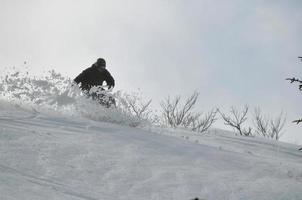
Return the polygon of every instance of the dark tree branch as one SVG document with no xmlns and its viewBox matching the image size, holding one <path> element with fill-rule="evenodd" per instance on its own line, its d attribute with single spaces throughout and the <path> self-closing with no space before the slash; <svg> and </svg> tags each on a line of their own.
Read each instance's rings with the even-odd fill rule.
<svg viewBox="0 0 302 200">
<path fill-rule="evenodd" d="M 285 79 L 290 81 L 290 83 L 299 82 L 297 83 L 302 83 L 302 81 L 298 79 L 297 80 L 294 76 L 293 78 L 289 78 Z"/>
<path fill-rule="evenodd" d="M 199 95 L 196 91 L 190 97 L 185 100 L 184 104 L 181 104 L 181 96 L 176 96 L 173 100 L 169 97 L 164 101 L 162 101 L 160 105 L 161 105 L 163 117 L 163 122 L 169 126 L 174 128 L 178 127 L 182 127 L 190 129 L 195 132 L 202 133 L 208 130 L 216 120 L 216 115 L 217 111 L 213 110 L 203 116 L 200 112 L 193 112 Z"/>
<path fill-rule="evenodd" d="M 302 122 L 302 119 L 297 119 L 299 120 L 294 120 L 293 123 L 297 123 L 298 124 Z"/>
<path fill-rule="evenodd" d="M 254 121 L 256 129 L 255 131 L 260 135 L 262 135 L 264 137 L 268 137 L 269 124 L 269 120 L 265 117 L 263 116 L 259 107 L 255 109 L 254 114 Z"/>
<path fill-rule="evenodd" d="M 220 111 L 218 111 L 223 119 L 225 123 L 225 125 L 233 127 L 234 129 L 238 131 L 240 135 L 247 136 L 251 136 L 252 134 L 252 130 L 249 126 L 248 130 L 242 128 L 243 123 L 247 120 L 247 115 L 249 108 L 246 104 L 241 112 L 236 109 L 237 108 L 231 107 L 230 115 L 228 116 L 223 113 Z"/>
<path fill-rule="evenodd" d="M 292 78 L 288 78 L 285 80 L 289 80 L 291 84 L 292 83 L 296 83 L 295 82 L 299 83 L 299 90 L 302 91 L 302 80 L 298 79 L 294 77 Z M 302 122 L 302 119 L 297 119 L 299 120 L 295 120 L 292 122 L 298 124 Z M 300 55 L 298 58 L 301 59 L 302 62 L 302 58 Z"/>
</svg>

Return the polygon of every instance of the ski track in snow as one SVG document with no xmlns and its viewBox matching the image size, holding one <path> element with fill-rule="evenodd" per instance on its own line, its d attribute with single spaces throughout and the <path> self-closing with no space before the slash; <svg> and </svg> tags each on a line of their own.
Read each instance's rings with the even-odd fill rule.
<svg viewBox="0 0 302 200">
<path fill-rule="evenodd" d="M 255 138 L 244 138 L 218 132 L 204 135 L 198 135 L 181 130 L 161 129 L 151 128 L 152 132 L 108 123 L 98 122 L 83 118 L 78 118 L 49 114 L 44 114 L 7 105 L 2 105 L 0 113 L 0 199 L 9 200 L 26 199 L 30 200 L 37 199 L 113 200 L 120 199 L 171 199 L 182 200 L 197 197 L 208 200 L 267 199 L 287 199 L 302 200 L 302 152 L 297 151 L 297 146 L 289 144 Z"/>
</svg>

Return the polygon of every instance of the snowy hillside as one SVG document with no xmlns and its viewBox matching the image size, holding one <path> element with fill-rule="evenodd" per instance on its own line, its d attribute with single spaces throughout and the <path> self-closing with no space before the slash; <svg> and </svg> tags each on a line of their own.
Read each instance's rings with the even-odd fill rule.
<svg viewBox="0 0 302 200">
<path fill-rule="evenodd" d="M 150 132 L 139 129 L 94 121 L 86 118 L 72 117 L 56 114 L 41 113 L 1 101 L 0 108 L 0 200 L 67 199 L 103 200 L 130 199 L 169 199 L 182 200 L 197 197 L 210 200 L 225 199 L 302 199 L 302 152 L 297 151 L 297 146 L 293 145 L 260 139 L 236 137 L 223 132 L 215 131 L 210 134 L 199 136 L 182 131 L 164 130 L 154 130 Z"/>
<path fill-rule="evenodd" d="M 198 134 L 179 129 L 167 129 L 154 127 L 137 120 L 122 110 L 115 109 L 111 110 L 105 109 L 84 97 L 79 91 L 72 87 L 71 81 L 51 71 L 50 75 L 43 78 L 30 77 L 17 71 L 1 78 L 0 87 L 0 163 L 0 200 L 99 200 L 132 200 L 136 199 L 165 200 L 188 200 L 197 197 L 205 200 L 274 199 L 281 200 L 286 199 L 297 200 L 302 199 L 302 154 L 295 145 L 257 138 L 240 137 L 223 130 L 213 130 L 205 134 Z M 130 127 L 138 124 L 142 124 L 139 129 Z"/>
</svg>

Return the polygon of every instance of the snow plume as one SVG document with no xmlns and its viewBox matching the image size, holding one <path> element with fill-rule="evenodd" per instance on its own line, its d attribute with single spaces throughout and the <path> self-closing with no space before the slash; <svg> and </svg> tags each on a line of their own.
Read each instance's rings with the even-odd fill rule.
<svg viewBox="0 0 302 200">
<path fill-rule="evenodd" d="M 124 92 L 119 91 L 114 93 L 106 93 L 111 96 L 117 101 L 117 106 L 113 108 L 109 108 L 102 106 L 97 102 L 86 96 L 72 80 L 52 70 L 49 71 L 40 76 L 33 76 L 27 71 L 23 72 L 14 68 L 10 70 L 3 71 L 0 80 L 0 98 L 3 100 L 8 101 L 24 108 L 31 109 L 36 112 L 57 113 L 66 115 L 79 116 L 99 121 L 110 122 L 132 126 L 142 126 L 148 124 L 147 120 L 133 114 L 127 108 Z"/>
</svg>

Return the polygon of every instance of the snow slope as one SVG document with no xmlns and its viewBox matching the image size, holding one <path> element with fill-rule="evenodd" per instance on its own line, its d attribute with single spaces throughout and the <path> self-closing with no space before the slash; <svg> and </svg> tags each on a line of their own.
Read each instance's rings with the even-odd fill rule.
<svg viewBox="0 0 302 200">
<path fill-rule="evenodd" d="M 0 137 L 0 200 L 132 200 L 137 199 L 160 200 L 188 200 L 196 197 L 208 200 L 271 199 L 302 200 L 302 154 L 295 145 L 257 138 L 240 137 L 228 132 L 220 130 L 213 130 L 206 134 L 200 135 L 183 130 L 157 128 L 143 124 L 144 128 L 130 128 L 129 126 L 142 123 L 131 116 L 127 110 L 119 109 L 105 109 L 86 98 L 73 84 L 70 80 L 53 71 L 43 77 L 31 77 L 28 72 L 10 71 L 1 74 L 0 81 Z"/>
<path fill-rule="evenodd" d="M 31 109 L 25 109 L 16 105 L 1 101 L 0 106 L 0 200 L 7 200 L 108 200 L 125 199 L 187 200 L 197 197 L 208 200 L 271 199 L 277 200 L 290 199 L 295 200 L 302 199 L 302 152 L 297 151 L 297 146 L 268 140 L 253 138 L 237 137 L 219 130 L 200 136 L 182 130 L 154 129 L 150 131 L 107 123 L 99 122 L 86 118 L 74 117 L 52 113 L 41 113 Z"/>
</svg>

